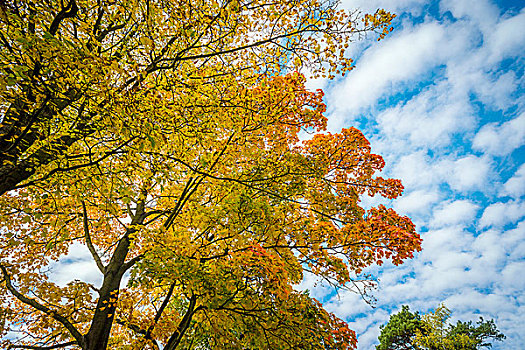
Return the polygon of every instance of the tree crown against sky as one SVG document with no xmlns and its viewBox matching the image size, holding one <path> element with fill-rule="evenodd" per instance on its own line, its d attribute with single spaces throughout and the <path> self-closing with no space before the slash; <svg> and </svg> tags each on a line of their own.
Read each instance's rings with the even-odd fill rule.
<svg viewBox="0 0 525 350">
<path fill-rule="evenodd" d="M 378 339 L 380 344 L 376 346 L 376 350 L 435 350 L 444 349 L 471 350 L 491 348 L 493 341 L 501 341 L 506 338 L 498 329 L 494 320 L 485 321 L 481 316 L 475 325 L 470 321 L 464 322 L 459 320 L 455 325 L 449 322 L 451 311 L 442 304 L 431 312 L 421 315 L 417 312 L 411 313 L 408 306 L 403 305 L 401 311 L 390 316 L 389 321 L 381 327 L 381 333 Z"/>
<path fill-rule="evenodd" d="M 369 311 L 353 293 L 332 294 L 328 288 L 314 288 L 312 279 L 303 282 L 323 304 L 350 322 L 352 328 L 358 331 L 359 349 L 369 350 L 376 345 L 380 324 L 386 323 L 389 313 L 404 304 L 434 306 L 443 301 L 454 310 L 453 315 L 461 320 L 476 319 L 476 313 L 494 319 L 507 338 L 504 343 L 494 342 L 493 349 L 521 350 L 525 342 L 521 325 L 525 323 L 525 313 L 521 312 L 525 287 L 521 272 L 524 268 L 525 190 L 525 125 L 524 92 L 525 2 L 481 0 L 473 8 L 471 0 L 345 1 L 348 8 L 357 4 L 370 11 L 381 5 L 396 13 L 395 32 L 378 45 L 357 45 L 351 52 L 356 59 L 356 68 L 344 78 L 314 83 L 324 88 L 329 129 L 334 132 L 347 125 L 357 126 L 369 139 L 373 150 L 385 158 L 384 176 L 402 179 L 405 190 L 403 197 L 390 203 L 398 212 L 410 216 L 424 240 L 423 252 L 401 268 L 389 265 L 368 270 L 382 281 L 377 292 L 377 308 Z M 365 202 L 370 205 L 389 202 L 375 198 Z"/>
<path fill-rule="evenodd" d="M 364 211 L 358 200 L 364 194 L 394 198 L 402 194 L 401 182 L 375 175 L 385 166 L 382 158 L 372 153 L 368 141 L 357 129 L 349 128 L 338 134 L 321 134 L 299 143 L 299 132 L 322 132 L 326 127 L 322 91 L 307 92 L 303 75 L 291 71 L 307 67 L 312 75 L 334 75 L 351 69 L 351 60 L 344 55 L 348 43 L 365 33 L 377 31 L 380 38 L 388 32 L 392 15 L 381 10 L 371 15 L 340 12 L 332 1 L 203 1 L 199 2 L 145 1 L 73 1 L 65 2 L 1 2 L 1 76 L 0 175 L 1 321 L 3 348 L 76 348 L 89 349 L 122 348 L 266 348 L 343 349 L 355 347 L 355 334 L 339 319 L 324 310 L 318 301 L 291 288 L 308 270 L 338 286 L 359 285 L 361 269 L 389 258 L 397 265 L 420 249 L 421 241 L 410 220 L 383 206 Z M 69 253 L 80 245 L 90 254 L 103 279 L 100 286 L 77 278 L 62 286 L 51 281 L 52 269 L 75 258 Z M 121 284 L 126 273 L 130 273 L 128 284 Z"/>
</svg>

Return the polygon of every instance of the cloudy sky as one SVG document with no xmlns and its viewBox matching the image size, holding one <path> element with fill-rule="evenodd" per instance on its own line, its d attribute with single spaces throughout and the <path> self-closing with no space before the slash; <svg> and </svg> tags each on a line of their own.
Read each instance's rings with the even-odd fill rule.
<svg viewBox="0 0 525 350">
<path fill-rule="evenodd" d="M 342 127 L 353 126 L 360 128 L 372 143 L 373 151 L 383 155 L 387 163 L 386 175 L 402 179 L 406 189 L 402 198 L 390 203 L 397 211 L 413 218 L 424 240 L 423 250 L 416 258 L 399 267 L 389 265 L 369 270 L 381 282 L 374 294 L 377 299 L 375 310 L 363 302 L 356 294 L 343 292 L 337 297 L 327 288 L 312 288 L 312 281 L 305 282 L 315 296 L 323 300 L 327 308 L 348 321 L 359 336 L 359 349 L 373 349 L 379 333 L 379 326 L 387 321 L 390 313 L 398 311 L 404 303 L 412 309 L 427 312 L 442 302 L 453 311 L 453 320 L 478 320 L 480 315 L 494 320 L 508 339 L 493 349 L 521 350 L 525 341 L 525 188 L 525 81 L 525 4 L 521 1 L 457 0 L 426 1 L 416 0 L 344 0 L 343 5 L 349 9 L 359 7 L 368 12 L 381 7 L 398 13 L 393 34 L 379 43 L 371 41 L 354 46 L 357 68 L 346 77 L 333 81 L 310 81 L 311 86 L 325 89 L 330 131 L 338 132 Z M 377 205 L 376 199 L 365 199 L 365 205 Z"/>
</svg>

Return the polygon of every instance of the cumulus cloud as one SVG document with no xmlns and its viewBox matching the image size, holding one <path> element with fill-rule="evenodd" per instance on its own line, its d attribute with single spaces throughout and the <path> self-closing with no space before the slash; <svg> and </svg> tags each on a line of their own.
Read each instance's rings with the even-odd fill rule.
<svg viewBox="0 0 525 350">
<path fill-rule="evenodd" d="M 502 195 L 506 195 L 510 196 L 514 198 L 518 198 L 525 195 L 525 164 L 520 166 L 520 167 L 511 178 L 506 181 L 501 192 Z"/>
<path fill-rule="evenodd" d="M 491 166 L 489 157 L 478 157 L 471 155 L 469 155 L 453 161 L 445 161 L 440 164 L 443 166 L 443 171 L 448 173 L 450 171 L 449 176 L 447 181 L 452 189 L 459 191 L 468 192 L 468 191 L 486 189 L 486 186 L 490 173 Z"/>
<path fill-rule="evenodd" d="M 483 310 L 484 317 L 489 317 L 503 311 L 511 311 L 515 306 L 513 302 L 504 296 L 490 293 L 486 294 L 473 289 L 469 289 L 449 297 L 444 301 L 447 306 L 454 309 L 462 310 L 466 309 Z"/>
<path fill-rule="evenodd" d="M 469 155 L 456 159 L 447 157 L 442 159 L 434 160 L 424 151 L 417 151 L 413 153 L 401 156 L 393 167 L 393 176 L 397 178 L 401 178 L 407 188 L 415 189 L 419 189 L 423 187 L 429 188 L 433 188 L 447 182 L 451 189 L 458 191 L 471 192 L 469 191 L 481 190 L 490 192 L 493 190 L 486 186 L 491 174 L 491 160 L 489 157 Z"/>
<path fill-rule="evenodd" d="M 375 343 L 379 334 L 379 326 L 387 322 L 390 315 L 385 311 L 380 309 L 376 309 L 366 313 L 366 316 L 357 318 L 350 322 L 349 323 L 350 328 L 355 330 L 359 334 L 358 343 L 358 349 L 372 349 L 371 344 Z"/>
<path fill-rule="evenodd" d="M 463 225 L 458 225 L 454 226 L 450 226 L 437 229 L 433 229 L 423 234 L 423 250 L 419 259 L 421 263 L 431 263 L 436 260 L 446 257 L 448 253 L 465 251 L 469 249 L 474 239 L 471 233 L 465 231 Z"/>
<path fill-rule="evenodd" d="M 505 110 L 508 106 L 512 104 L 512 96 L 514 92 L 518 87 L 519 83 L 517 80 L 514 72 L 508 72 L 496 77 L 488 77 L 480 79 L 481 83 L 473 87 L 482 101 L 488 105 L 493 106 L 497 109 L 501 110 Z"/>
<path fill-rule="evenodd" d="M 510 57 L 523 56 L 523 48 L 525 45 L 525 9 L 522 9 L 520 13 L 514 16 L 509 17 L 502 20 L 494 27 L 488 29 L 487 37 L 487 41 L 489 44 L 489 62 L 498 62 L 505 58 Z"/>
<path fill-rule="evenodd" d="M 437 23 L 432 22 L 406 29 L 381 43 L 381 45 L 374 46 L 364 53 L 356 69 L 338 86 L 333 89 L 329 98 L 329 107 L 335 109 L 335 114 L 344 116 L 358 111 L 371 105 L 389 89 L 391 89 L 392 84 L 412 79 L 423 73 L 440 61 L 442 55 L 437 48 L 440 41 L 444 40 L 444 29 Z"/>
<path fill-rule="evenodd" d="M 525 144 L 525 113 L 522 113 L 517 117 L 509 121 L 500 124 L 496 123 L 485 124 L 478 132 L 475 137 L 473 143 L 473 148 L 484 152 L 488 154 L 499 156 L 507 155 L 515 149 Z"/>
<path fill-rule="evenodd" d="M 487 0 L 476 0 L 476 6 L 472 6 L 472 2 L 468 0 L 442 0 L 440 3 L 440 8 L 442 12 L 450 11 L 455 18 L 471 22 L 471 26 L 481 29 L 485 33 L 489 33 L 493 28 L 496 23 L 500 13 L 500 9 L 494 4 Z"/>
<path fill-rule="evenodd" d="M 514 223 L 521 218 L 525 216 L 525 203 L 517 201 L 510 201 L 506 202 L 499 202 L 492 204 L 485 209 L 479 223 L 479 227 L 482 228 L 490 227 L 491 226 L 500 227 L 510 223 Z"/>
<path fill-rule="evenodd" d="M 525 245 L 525 222 L 520 222 L 515 228 L 503 231 L 501 227 L 488 229 L 479 234 L 471 245 L 470 250 L 476 254 L 478 260 L 477 261 L 486 272 L 489 268 L 494 269 L 498 269 L 508 262 L 518 261 L 525 258 L 525 252 L 523 249 Z"/>
<path fill-rule="evenodd" d="M 522 221 L 517 224 L 515 228 L 505 231 L 501 236 L 500 245 L 503 241 L 507 249 L 508 259 L 514 261 L 519 260 L 525 258 L 525 221 Z"/>
<path fill-rule="evenodd" d="M 505 266 L 502 272 L 503 282 L 506 288 L 510 288 L 521 291 L 525 289 L 525 278 L 523 278 L 523 271 L 525 271 L 525 261 L 514 261 Z"/>
<path fill-rule="evenodd" d="M 51 272 L 49 276 L 51 281 L 61 286 L 65 286 L 70 282 L 76 279 L 91 283 L 96 286 L 100 286 L 102 282 L 102 275 L 98 269 L 87 247 L 78 243 L 75 243 L 70 246 L 68 254 L 65 256 L 58 262 L 51 264 Z"/>
<path fill-rule="evenodd" d="M 328 302 L 324 303 L 324 305 L 328 311 L 332 312 L 343 318 L 348 318 L 352 316 L 365 313 L 369 313 L 372 309 L 370 305 L 365 302 L 359 294 L 351 291 L 343 291 L 338 294 L 333 296 Z"/>
<path fill-rule="evenodd" d="M 435 227 L 439 227 L 443 226 L 454 225 L 461 223 L 466 223 L 470 222 L 474 219 L 479 208 L 480 207 L 471 201 L 467 200 L 458 200 L 448 203 L 444 203 L 441 207 L 434 211 L 434 216 L 430 224 Z"/>
<path fill-rule="evenodd" d="M 439 200 L 439 195 L 436 191 L 420 190 L 416 190 L 404 195 L 399 199 L 395 201 L 394 208 L 399 212 L 406 214 L 423 214 L 429 211 L 431 206 Z"/>
<path fill-rule="evenodd" d="M 393 173 L 395 177 L 401 178 L 406 188 L 417 189 L 433 185 L 439 183 L 440 175 L 437 170 L 432 166 L 430 157 L 423 151 L 415 151 L 415 152 L 401 156 L 398 162 L 393 167 Z"/>
<path fill-rule="evenodd" d="M 410 142 L 410 148 L 421 147 L 433 149 L 439 147 L 447 146 L 451 141 L 452 135 L 471 129 L 474 124 L 470 104 L 463 100 L 447 93 L 451 88 L 448 83 L 442 82 L 426 89 L 407 102 L 381 112 L 377 117 L 378 126 L 384 136 L 390 139 L 406 140 Z"/>
</svg>

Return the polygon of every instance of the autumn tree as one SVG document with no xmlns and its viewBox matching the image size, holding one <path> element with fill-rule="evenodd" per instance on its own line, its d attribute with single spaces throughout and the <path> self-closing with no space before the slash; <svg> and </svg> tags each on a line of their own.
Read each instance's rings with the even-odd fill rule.
<svg viewBox="0 0 525 350">
<path fill-rule="evenodd" d="M 2 117 L 0 127 L 0 281 L 2 347 L 12 349 L 179 349 L 346 349 L 355 347 L 356 337 L 344 322 L 324 310 L 318 301 L 292 288 L 307 270 L 339 286 L 357 285 L 363 268 L 390 259 L 397 265 L 420 249 L 421 240 L 410 220 L 383 206 L 365 210 L 358 203 L 363 194 L 394 198 L 402 194 L 401 182 L 375 175 L 385 166 L 382 158 L 372 153 L 367 139 L 353 127 L 336 134 L 322 133 L 326 127 L 322 91 L 307 91 L 304 76 L 296 71 L 307 69 L 314 76 L 331 76 L 351 70 L 351 60 L 344 55 L 348 42 L 367 32 L 377 32 L 380 38 L 388 32 L 393 15 L 379 9 L 374 15 L 339 11 L 333 1 L 110 1 L 0 1 L 0 84 Z M 52 282 L 52 267 L 69 259 L 71 248 L 80 246 L 88 251 L 103 280 L 100 286 L 76 279 L 63 286 Z M 317 133 L 309 141 L 299 142 L 299 133 Z"/>
<path fill-rule="evenodd" d="M 376 346 L 376 350 L 439 350 L 443 349 L 466 350 L 473 350 L 492 347 L 492 342 L 505 340 L 505 336 L 498 330 L 494 320 L 485 321 L 481 316 L 475 325 L 470 321 L 466 322 L 458 321 L 455 325 L 449 322 L 451 311 L 441 304 L 437 309 L 421 316 L 418 312 L 414 313 L 410 312 L 408 306 L 403 306 L 401 311 L 390 316 L 389 322 L 381 327 L 381 333 L 379 337 L 380 344 Z"/>
</svg>

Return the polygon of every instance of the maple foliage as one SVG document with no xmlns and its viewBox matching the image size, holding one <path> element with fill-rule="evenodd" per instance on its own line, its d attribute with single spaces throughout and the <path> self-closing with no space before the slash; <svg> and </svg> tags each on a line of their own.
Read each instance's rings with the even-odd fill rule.
<svg viewBox="0 0 525 350">
<path fill-rule="evenodd" d="M 85 136 L 103 128 L 124 108 L 141 104 L 141 94 L 135 94 L 137 88 L 148 79 L 161 86 L 171 85 L 175 90 L 219 76 L 232 75 L 249 80 L 257 74 L 277 75 L 286 69 L 309 68 L 314 76 L 332 76 L 352 69 L 352 60 L 344 54 L 350 42 L 368 32 L 376 31 L 383 35 L 388 32 L 393 15 L 381 9 L 373 14 L 347 13 L 337 9 L 337 2 L 320 0 L 284 0 L 278 1 L 256 0 L 201 0 L 197 1 L 139 0 L 97 1 L 92 0 L 14 1 L 3 0 L 0 4 L 0 92 L 0 104 L 3 116 L 0 131 L 0 194 L 18 187 L 41 167 L 64 155 L 71 145 Z M 53 171 L 65 171 L 60 166 Z"/>
<path fill-rule="evenodd" d="M 308 141 L 300 142 L 299 132 L 321 133 L 327 128 L 322 91 L 307 91 L 303 74 L 292 71 L 308 68 L 313 75 L 331 75 L 351 70 L 351 60 L 344 55 L 347 44 L 364 32 L 379 31 L 379 38 L 388 32 L 392 15 L 382 10 L 368 15 L 338 11 L 334 3 L 314 0 L 269 2 L 261 1 L 79 1 L 66 2 L 1 2 L 1 25 L 0 82 L 2 117 L 0 127 L 0 283 L 2 348 L 160 349 L 190 348 L 231 349 L 346 349 L 356 347 L 355 333 L 308 294 L 295 291 L 292 286 L 302 280 L 304 271 L 310 271 L 340 286 L 355 283 L 364 268 L 390 258 L 397 265 L 420 249 L 421 240 L 410 220 L 383 206 L 365 211 L 358 203 L 362 194 L 395 198 L 402 193 L 401 182 L 375 175 L 385 166 L 382 158 L 372 153 L 367 139 L 355 128 L 344 129 L 340 134 L 318 134 Z M 100 286 L 76 279 L 62 286 L 53 281 L 52 270 L 81 250 L 89 254 L 102 279 Z"/>
</svg>

